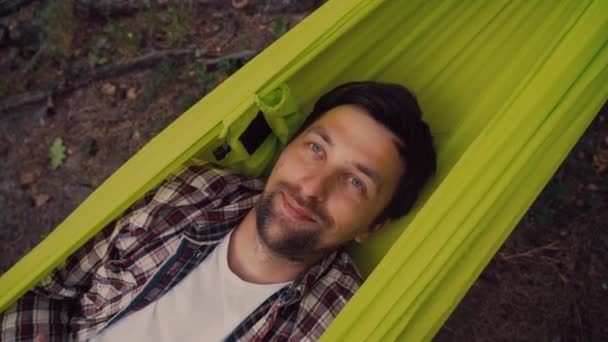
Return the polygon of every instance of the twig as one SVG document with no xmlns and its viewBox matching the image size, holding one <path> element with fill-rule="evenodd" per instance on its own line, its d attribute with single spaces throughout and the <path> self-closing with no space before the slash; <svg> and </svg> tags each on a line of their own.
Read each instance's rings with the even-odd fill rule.
<svg viewBox="0 0 608 342">
<path fill-rule="evenodd" d="M 234 15 L 230 15 L 230 21 L 232 25 L 231 26 L 232 30 L 229 37 L 226 39 L 224 41 L 219 47 L 219 50 L 223 50 L 226 45 L 228 44 L 237 36 L 239 28 L 239 21 L 234 19 Z"/>
<path fill-rule="evenodd" d="M 554 241 L 546 245 L 532 249 L 531 249 L 527 251 L 515 254 L 509 255 L 507 255 L 501 254 L 501 259 L 506 260 L 508 260 L 521 257 L 530 257 L 537 253 L 538 252 L 545 250 L 556 250 L 560 249 L 556 246 L 559 244 L 559 241 Z"/>
<path fill-rule="evenodd" d="M 7 99 L 0 102 L 0 112 L 5 112 L 9 110 L 36 103 L 41 102 L 48 98 L 52 93 L 52 91 L 35 91 L 33 92 L 29 92 L 10 97 Z"/>
<path fill-rule="evenodd" d="M 38 50 L 32 58 L 28 61 L 27 65 L 23 68 L 22 73 L 23 74 L 25 75 L 35 67 L 45 50 L 46 50 L 47 46 L 46 44 L 43 44 Z"/>
<path fill-rule="evenodd" d="M 242 51 L 241 51 L 225 55 L 225 56 L 218 57 L 207 59 L 205 61 L 206 65 L 209 66 L 217 64 L 219 61 L 229 59 L 235 59 L 250 58 L 255 56 L 259 52 L 252 50 L 244 50 Z"/>
<path fill-rule="evenodd" d="M 151 67 L 167 59 L 169 59 L 175 62 L 191 57 L 195 57 L 197 53 L 195 49 L 180 49 L 178 50 L 155 51 L 129 61 L 116 63 L 88 70 L 78 71 L 74 80 L 64 80 L 52 86 L 50 91 L 38 91 L 19 94 L 0 101 L 0 113 L 5 113 L 11 110 L 24 106 L 38 103 L 44 100 L 50 96 L 62 95 L 86 86 L 92 82 L 102 80 L 122 74 Z M 216 65 L 220 60 L 250 58 L 258 54 L 258 51 L 250 50 L 245 50 L 218 57 L 206 58 L 202 55 L 203 62 L 207 67 Z"/>
<path fill-rule="evenodd" d="M 573 300 L 574 302 L 574 309 L 576 317 L 577 324 L 576 324 L 579 335 L 580 338 L 581 336 L 581 340 L 585 338 L 583 331 L 584 330 L 581 316 L 576 297 L 575 296 Z"/>
</svg>

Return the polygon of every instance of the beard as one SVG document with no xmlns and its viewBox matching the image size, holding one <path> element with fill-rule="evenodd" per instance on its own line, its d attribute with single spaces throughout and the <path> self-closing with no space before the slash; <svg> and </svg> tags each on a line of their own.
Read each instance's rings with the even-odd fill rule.
<svg viewBox="0 0 608 342">
<path fill-rule="evenodd" d="M 306 262 L 322 257 L 336 248 L 320 248 L 319 243 L 322 231 L 329 225 L 330 219 L 324 210 L 311 201 L 307 201 L 298 195 L 297 190 L 285 183 L 278 183 L 276 191 L 269 192 L 262 195 L 256 207 L 256 227 L 258 235 L 265 246 L 275 254 L 293 261 Z M 313 221 L 297 221 L 287 217 L 276 207 L 281 195 L 281 192 L 288 194 L 300 205 L 308 209 L 308 212 L 316 219 Z"/>
</svg>

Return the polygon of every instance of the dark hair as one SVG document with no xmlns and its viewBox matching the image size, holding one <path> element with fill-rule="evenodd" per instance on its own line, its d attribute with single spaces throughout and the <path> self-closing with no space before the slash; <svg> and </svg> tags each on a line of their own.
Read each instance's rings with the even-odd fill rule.
<svg viewBox="0 0 608 342">
<path fill-rule="evenodd" d="M 374 222 L 378 223 L 405 215 L 410 211 L 424 185 L 435 172 L 436 168 L 436 156 L 429 127 L 421 118 L 421 111 L 414 96 L 404 87 L 400 85 L 369 81 L 347 83 L 337 87 L 325 94 L 315 103 L 313 111 L 306 119 L 295 136 L 297 136 L 329 110 L 340 105 L 355 105 L 361 107 L 374 119 L 387 128 L 400 139 L 402 144 L 396 144 L 406 168 L 405 172 L 399 181 L 392 198 Z"/>
</svg>

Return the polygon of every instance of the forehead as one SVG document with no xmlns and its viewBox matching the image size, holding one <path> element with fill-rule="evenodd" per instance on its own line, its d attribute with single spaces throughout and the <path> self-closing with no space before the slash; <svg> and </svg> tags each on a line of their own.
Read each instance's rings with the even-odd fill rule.
<svg viewBox="0 0 608 342">
<path fill-rule="evenodd" d="M 341 105 L 330 110 L 323 115 L 307 129 L 306 134 L 317 134 L 324 132 L 332 142 L 331 148 L 335 158 L 352 163 L 360 163 L 375 171 L 383 179 L 399 178 L 403 170 L 403 165 L 396 145 L 399 140 L 392 132 L 374 119 L 362 108 L 352 105 Z"/>
</svg>

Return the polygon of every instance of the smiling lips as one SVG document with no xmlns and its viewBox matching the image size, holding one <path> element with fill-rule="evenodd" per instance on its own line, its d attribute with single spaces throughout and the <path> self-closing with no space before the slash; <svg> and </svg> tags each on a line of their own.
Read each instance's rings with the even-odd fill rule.
<svg viewBox="0 0 608 342">
<path fill-rule="evenodd" d="M 306 221 L 310 221 L 317 222 L 313 218 L 313 216 L 308 209 L 300 205 L 292 198 L 287 194 L 283 192 L 281 193 L 282 201 L 282 205 L 285 213 L 289 216 L 297 220 Z"/>
</svg>

